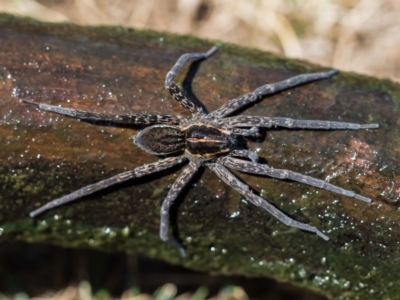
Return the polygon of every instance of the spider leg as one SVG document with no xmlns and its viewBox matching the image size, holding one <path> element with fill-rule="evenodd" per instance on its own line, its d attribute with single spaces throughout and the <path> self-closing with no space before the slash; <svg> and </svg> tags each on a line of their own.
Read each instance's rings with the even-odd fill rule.
<svg viewBox="0 0 400 300">
<path fill-rule="evenodd" d="M 178 178 L 174 183 L 168 192 L 167 196 L 163 202 L 161 209 L 160 232 L 160 238 L 164 241 L 179 249 L 182 256 L 184 257 L 186 256 L 186 252 L 183 246 L 179 242 L 169 235 L 169 211 L 171 206 L 181 191 L 189 182 L 198 169 L 198 165 L 192 163 L 187 167 L 185 168 Z"/>
<path fill-rule="evenodd" d="M 257 136 L 259 133 L 259 128 L 257 127 L 252 127 L 251 129 L 247 129 L 235 128 L 231 129 L 232 133 L 237 134 L 235 135 L 250 136 Z"/>
<path fill-rule="evenodd" d="M 319 230 L 315 227 L 299 222 L 291 218 L 274 206 L 261 197 L 255 194 L 250 190 L 249 186 L 242 182 L 228 170 L 223 166 L 219 162 L 209 165 L 210 169 L 216 173 L 223 181 L 234 189 L 242 195 L 253 204 L 261 207 L 275 217 L 280 221 L 286 225 L 292 227 L 317 234 L 319 236 L 325 240 L 329 240 L 329 237 L 324 234 Z"/>
<path fill-rule="evenodd" d="M 275 169 L 268 166 L 268 165 L 251 162 L 233 158 L 228 156 L 220 159 L 220 162 L 227 167 L 233 169 L 246 173 L 249 173 L 261 175 L 265 175 L 269 176 L 273 178 L 282 179 L 287 179 L 306 184 L 312 186 L 327 190 L 338 194 L 358 199 L 367 203 L 371 203 L 373 201 L 371 199 L 357 194 L 351 191 L 347 190 L 326 182 L 323 180 L 318 179 L 305 175 L 288 170 L 280 169 Z"/>
<path fill-rule="evenodd" d="M 184 64 L 188 61 L 204 60 L 211 56 L 215 52 L 219 49 L 214 45 L 208 52 L 202 53 L 187 53 L 182 55 L 175 64 L 169 72 L 167 73 L 165 83 L 165 88 L 169 91 L 173 98 L 181 104 L 181 106 L 189 110 L 192 114 L 196 116 L 205 114 L 205 112 L 202 106 L 187 98 L 184 92 L 174 81 L 176 74 L 183 68 Z"/>
<path fill-rule="evenodd" d="M 332 121 L 310 120 L 297 120 L 289 118 L 281 117 L 272 117 L 250 116 L 235 116 L 223 119 L 225 123 L 229 126 L 234 127 L 252 127 L 256 126 L 269 128 L 278 126 L 281 127 L 296 129 L 323 129 L 327 130 L 348 129 L 368 129 L 379 128 L 379 124 L 361 124 L 341 122 Z"/>
<path fill-rule="evenodd" d="M 78 119 L 83 120 L 88 120 L 110 122 L 118 124 L 134 124 L 143 125 L 162 124 L 166 124 L 175 125 L 179 124 L 179 118 L 172 115 L 163 115 L 141 114 L 122 115 L 118 115 L 85 111 L 72 108 L 68 108 L 50 105 L 43 103 L 36 103 L 26 100 L 22 99 L 19 101 L 25 103 L 33 105 L 42 110 L 48 111 Z"/>
<path fill-rule="evenodd" d="M 226 103 L 214 111 L 209 114 L 215 116 L 223 117 L 228 115 L 241 108 L 242 107 L 258 100 L 263 96 L 274 94 L 279 92 L 296 86 L 314 81 L 323 79 L 328 78 L 332 76 L 338 72 L 337 70 L 332 70 L 327 72 L 311 73 L 298 75 L 273 84 L 267 84 L 260 87 L 251 92 L 245 94 L 230 100 Z"/>
<path fill-rule="evenodd" d="M 230 153 L 231 156 L 243 157 L 248 158 L 252 161 L 257 163 L 259 158 L 257 154 L 251 151 L 243 149 L 244 150 L 232 150 Z"/>
<path fill-rule="evenodd" d="M 80 189 L 62 197 L 51 201 L 31 212 L 29 216 L 34 217 L 46 211 L 62 205 L 73 201 L 79 198 L 83 197 L 110 186 L 118 183 L 123 182 L 132 178 L 136 178 L 141 177 L 146 175 L 164 170 L 172 167 L 186 160 L 185 156 L 180 156 L 176 157 L 171 157 L 161 160 L 157 162 L 143 165 L 132 170 L 121 173 L 112 177 L 84 187 Z"/>
</svg>

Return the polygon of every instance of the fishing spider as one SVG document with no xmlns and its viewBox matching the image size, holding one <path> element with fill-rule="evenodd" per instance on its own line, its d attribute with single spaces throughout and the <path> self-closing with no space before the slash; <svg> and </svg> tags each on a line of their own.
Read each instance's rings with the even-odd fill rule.
<svg viewBox="0 0 400 300">
<path fill-rule="evenodd" d="M 85 196 L 115 184 L 131 179 L 155 173 L 189 161 L 188 165 L 172 185 L 161 207 L 160 234 L 161 239 L 178 248 L 184 257 L 186 253 L 183 245 L 169 235 L 169 210 L 181 191 L 190 181 L 200 167 L 208 167 L 223 181 L 234 189 L 253 204 L 264 209 L 286 225 L 316 234 L 327 241 L 328 237 L 316 228 L 292 219 L 267 201 L 254 193 L 249 187 L 230 172 L 228 168 L 242 172 L 269 176 L 275 178 L 292 180 L 366 202 L 371 203 L 371 199 L 315 178 L 288 170 L 272 168 L 265 164 L 259 164 L 257 154 L 244 148 L 240 140 L 244 137 L 257 136 L 259 127 L 269 128 L 278 126 L 293 129 L 322 129 L 326 130 L 347 129 L 367 129 L 378 128 L 379 124 L 368 124 L 362 125 L 351 123 L 311 120 L 295 120 L 283 117 L 243 116 L 227 117 L 239 109 L 252 103 L 267 95 L 273 94 L 303 84 L 333 76 L 338 70 L 298 75 L 273 84 L 267 84 L 229 101 L 211 113 L 207 113 L 201 104 L 189 99 L 184 91 L 173 81 L 176 75 L 187 61 L 206 60 L 216 51 L 218 47 L 212 47 L 207 53 L 184 53 L 166 75 L 165 86 L 175 100 L 192 113 L 192 118 L 182 118 L 171 115 L 155 115 L 147 114 L 115 115 L 84 111 L 21 100 L 26 103 L 32 104 L 40 109 L 83 120 L 94 120 L 107 121 L 120 124 L 131 124 L 147 126 L 134 137 L 134 143 L 150 154 L 161 156 L 170 156 L 156 162 L 144 165 L 82 188 L 60 198 L 53 200 L 31 212 L 29 216 L 34 217 L 43 212 Z"/>
</svg>

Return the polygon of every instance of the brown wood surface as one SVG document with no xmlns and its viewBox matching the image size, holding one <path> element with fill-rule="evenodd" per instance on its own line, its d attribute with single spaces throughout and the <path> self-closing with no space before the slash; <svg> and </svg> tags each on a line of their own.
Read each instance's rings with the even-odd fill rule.
<svg viewBox="0 0 400 300">
<path fill-rule="evenodd" d="M 194 269 L 214 273 L 272 277 L 312 289 L 334 298 L 382 299 L 383 295 L 395 300 L 400 291 L 398 267 L 400 230 L 398 204 L 400 197 L 400 140 L 399 129 L 400 85 L 391 82 L 343 72 L 333 78 L 295 88 L 263 99 L 240 114 L 381 124 L 380 130 L 344 131 L 322 131 L 273 129 L 263 132 L 263 139 L 249 142 L 248 146 L 273 167 L 288 169 L 319 178 L 373 199 L 372 205 L 290 181 L 280 181 L 259 176 L 239 175 L 242 179 L 265 198 L 297 220 L 318 227 L 332 239 L 326 242 L 314 235 L 288 228 L 260 209 L 249 204 L 208 170 L 202 171 L 182 194 L 172 213 L 172 228 L 188 249 L 188 259 L 181 258 L 177 250 L 161 241 L 158 236 L 160 204 L 180 171 L 179 167 L 161 173 L 118 185 L 32 219 L 28 217 L 28 212 L 50 200 L 92 183 L 157 159 L 134 146 L 132 136 L 141 128 L 108 124 L 94 124 L 43 112 L 19 102 L 21 98 L 33 101 L 100 112 L 173 114 L 188 117 L 188 113 L 176 103 L 164 88 L 164 76 L 182 53 L 208 50 L 214 43 L 190 37 L 112 27 L 83 27 L 67 24 L 47 24 L 0 14 L 0 228 L 5 229 L 0 241 L 17 241 L 40 242 L 70 247 L 89 247 L 110 251 L 137 252 Z M 319 71 L 323 68 L 301 61 L 291 60 L 271 54 L 219 43 L 220 49 L 214 56 L 198 65 L 188 79 L 190 90 L 211 111 L 232 98 L 262 85 L 307 72 Z M 185 75 L 184 71 L 177 78 L 182 83 Z"/>
</svg>

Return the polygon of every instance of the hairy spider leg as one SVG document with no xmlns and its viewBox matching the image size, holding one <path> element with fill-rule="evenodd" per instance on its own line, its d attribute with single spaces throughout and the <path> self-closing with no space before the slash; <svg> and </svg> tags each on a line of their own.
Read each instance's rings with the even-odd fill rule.
<svg viewBox="0 0 400 300">
<path fill-rule="evenodd" d="M 203 53 L 187 53 L 182 55 L 168 73 L 167 73 L 165 81 L 165 87 L 170 93 L 175 100 L 179 102 L 181 106 L 187 109 L 192 113 L 193 117 L 205 115 L 205 111 L 200 103 L 195 103 L 195 101 L 188 99 L 184 91 L 173 81 L 176 75 L 183 67 L 186 62 L 189 61 L 203 60 L 209 57 L 219 49 L 215 46 L 208 51 Z"/>
<path fill-rule="evenodd" d="M 371 199 L 357 194 L 352 191 L 347 190 L 326 182 L 326 181 L 318 179 L 312 177 L 288 170 L 282 169 L 278 169 L 272 168 L 267 165 L 254 162 L 247 161 L 226 156 L 228 157 L 220 158 L 220 162 L 225 166 L 231 169 L 237 170 L 241 172 L 269 176 L 273 178 L 282 179 L 287 179 L 302 183 L 308 185 L 316 187 L 349 197 L 358 199 L 367 203 L 371 203 L 373 201 Z"/>
<path fill-rule="evenodd" d="M 132 178 L 137 178 L 157 172 L 170 168 L 185 161 L 187 159 L 183 156 L 178 156 L 176 157 L 170 157 L 159 161 L 154 163 L 146 164 L 129 171 L 124 172 L 107 179 L 98 182 L 93 184 L 88 185 L 80 189 L 62 197 L 51 201 L 31 212 L 29 216 L 34 217 L 46 211 L 65 204 L 73 201 L 79 198 L 83 197 L 110 186 L 118 183 L 123 182 Z"/>
<path fill-rule="evenodd" d="M 254 126 L 250 129 L 235 128 L 231 129 L 232 133 L 237 134 L 235 135 L 250 136 L 257 136 L 259 133 L 259 128 Z"/>
<path fill-rule="evenodd" d="M 281 91 L 295 87 L 302 84 L 308 83 L 314 81 L 328 78 L 332 76 L 338 72 L 337 70 L 332 70 L 327 72 L 311 73 L 298 75 L 273 84 L 267 84 L 260 87 L 251 92 L 242 95 L 230 100 L 221 106 L 217 109 L 210 113 L 210 115 L 215 116 L 222 117 L 226 116 L 247 105 L 258 100 L 263 96 L 274 94 Z"/>
<path fill-rule="evenodd" d="M 35 103 L 24 99 L 20 99 L 20 103 L 21 102 L 33 105 L 42 110 L 48 111 L 59 114 L 82 120 L 88 120 L 110 122 L 117 124 L 128 124 L 147 125 L 164 124 L 175 125 L 179 124 L 179 118 L 172 115 L 144 114 L 118 115 L 85 111 L 72 108 L 68 108 L 45 104 L 43 103 Z"/>
<path fill-rule="evenodd" d="M 232 150 L 229 154 L 230 156 L 243 157 L 248 158 L 252 161 L 257 163 L 259 158 L 257 154 L 251 151 L 244 149 L 238 150 L 240 149 L 235 149 L 237 150 Z"/>
<path fill-rule="evenodd" d="M 223 119 L 224 123 L 231 127 L 264 127 L 268 128 L 275 127 L 282 127 L 294 129 L 318 129 L 331 130 L 350 129 L 354 130 L 363 129 L 372 129 L 379 128 L 379 124 L 361 124 L 342 122 L 331 121 L 313 120 L 297 120 L 289 118 L 283 117 L 272 117 L 250 116 L 234 116 Z"/>
<path fill-rule="evenodd" d="M 183 171 L 171 187 L 165 199 L 162 204 L 161 210 L 160 231 L 160 238 L 164 241 L 179 249 L 182 256 L 185 257 L 186 253 L 185 249 L 182 244 L 169 235 L 169 218 L 170 208 L 173 203 L 176 199 L 182 190 L 189 182 L 197 171 L 199 166 L 195 163 L 191 162 Z"/>
<path fill-rule="evenodd" d="M 259 196 L 254 194 L 247 185 L 242 182 L 235 176 L 223 166 L 219 162 L 209 165 L 210 169 L 216 173 L 223 181 L 234 189 L 242 195 L 249 201 L 253 204 L 262 208 L 271 214 L 284 224 L 288 226 L 300 229 L 306 231 L 311 232 L 316 234 L 328 242 L 329 237 L 324 234 L 319 230 L 315 227 L 299 222 L 291 218 L 285 214 L 266 200 Z"/>
</svg>

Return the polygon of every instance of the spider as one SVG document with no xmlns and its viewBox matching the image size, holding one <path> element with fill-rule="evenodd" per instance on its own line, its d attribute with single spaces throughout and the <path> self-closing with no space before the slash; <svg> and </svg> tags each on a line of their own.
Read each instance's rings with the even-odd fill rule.
<svg viewBox="0 0 400 300">
<path fill-rule="evenodd" d="M 369 129 L 378 128 L 379 124 L 361 124 L 315 120 L 298 120 L 282 117 L 240 116 L 228 116 L 243 107 L 255 102 L 263 97 L 306 83 L 331 77 L 339 71 L 335 70 L 298 75 L 273 84 L 267 84 L 231 100 L 209 114 L 201 104 L 189 99 L 184 91 L 173 81 L 176 75 L 188 61 L 196 61 L 208 59 L 218 49 L 215 45 L 206 53 L 186 53 L 181 56 L 166 76 L 165 87 L 176 101 L 193 115 L 190 119 L 171 115 L 142 114 L 120 115 L 105 114 L 55 106 L 42 103 L 36 103 L 21 99 L 20 101 L 34 105 L 40 109 L 82 120 L 90 120 L 107 121 L 119 124 L 132 124 L 146 126 L 134 138 L 134 143 L 150 154 L 166 157 L 156 162 L 147 164 L 84 187 L 60 198 L 53 200 L 31 212 L 29 216 L 34 217 L 48 210 L 75 200 L 110 186 L 130 179 L 152 174 L 189 161 L 188 165 L 172 185 L 161 207 L 160 228 L 160 238 L 179 249 L 182 256 L 187 255 L 184 246 L 169 234 L 169 210 L 181 191 L 191 180 L 200 167 L 208 167 L 223 181 L 238 192 L 251 203 L 264 209 L 286 225 L 316 234 L 326 241 L 330 238 L 313 226 L 294 220 L 264 199 L 254 193 L 249 187 L 230 172 L 228 168 L 242 172 L 269 176 L 274 178 L 292 180 L 366 202 L 371 203 L 371 199 L 315 178 L 288 170 L 273 168 L 265 164 L 259 164 L 257 154 L 245 148 L 240 141 L 245 137 L 257 136 L 259 128 L 283 127 L 293 129 L 316 129 L 321 130 L 354 129 Z"/>
</svg>

